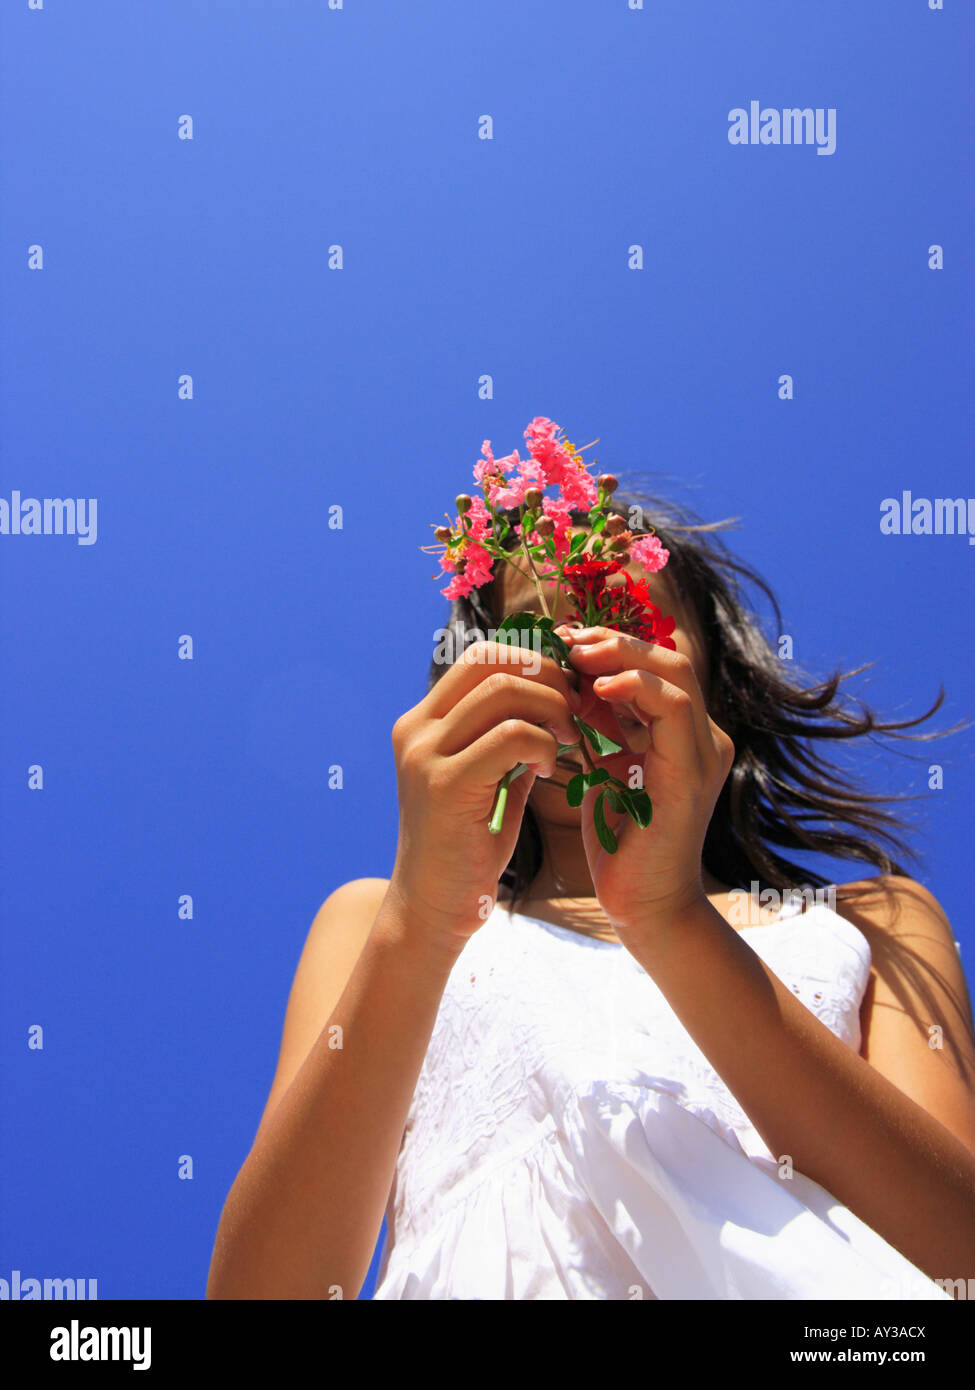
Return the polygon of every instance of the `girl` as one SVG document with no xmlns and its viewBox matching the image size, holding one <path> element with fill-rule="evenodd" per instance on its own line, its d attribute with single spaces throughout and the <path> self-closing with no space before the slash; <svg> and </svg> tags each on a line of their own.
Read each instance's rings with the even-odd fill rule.
<svg viewBox="0 0 975 1390">
<path fill-rule="evenodd" d="M 772 592 L 754 572 L 732 559 L 685 510 L 615 496 L 614 505 L 640 509 L 672 557 L 653 580 L 662 610 L 675 618 L 673 648 L 603 629 L 565 629 L 574 677 L 547 658 L 478 639 L 510 612 L 540 605 L 536 589 L 516 559 L 450 611 L 457 661 L 433 666 L 429 693 L 393 726 L 401 824 L 392 878 L 348 882 L 326 899 L 313 924 L 292 986 L 277 1072 L 253 1147 L 229 1194 L 216 1236 L 208 1298 L 355 1298 L 364 1283 L 385 1207 L 388 1231 L 375 1299 L 667 1299 L 950 1298 L 975 1272 L 975 1049 L 970 1002 L 951 927 L 935 898 L 881 849 L 897 819 L 843 779 L 809 740 L 898 732 L 931 716 L 896 725 L 848 713 L 834 700 L 840 676 L 812 689 L 790 681 L 739 595 L 738 573 Z M 620 818 L 615 856 L 601 849 L 592 822 L 593 789 L 579 808 L 567 805 L 564 779 L 582 766 L 578 753 L 557 757 L 558 744 L 578 741 L 571 710 L 623 747 L 600 763 L 622 779 L 637 770 L 654 806 L 649 829 Z M 839 887 L 809 872 L 816 901 L 788 896 L 800 871 L 773 844 L 869 862 L 880 876 Z M 501 834 L 486 830 L 499 779 L 519 760 L 531 769 L 511 783 Z"/>
</svg>

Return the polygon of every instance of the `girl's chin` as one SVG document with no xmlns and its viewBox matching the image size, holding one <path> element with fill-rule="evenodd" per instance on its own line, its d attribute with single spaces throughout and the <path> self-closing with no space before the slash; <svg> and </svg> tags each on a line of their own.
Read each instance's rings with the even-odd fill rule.
<svg viewBox="0 0 975 1390">
<path fill-rule="evenodd" d="M 569 780 L 577 773 L 583 771 L 582 766 L 572 771 L 559 767 L 551 778 L 545 778 L 540 776 L 536 777 L 533 789 L 544 789 L 553 793 L 557 792 L 564 797 Z"/>
<path fill-rule="evenodd" d="M 535 802 L 544 807 L 546 819 L 558 819 L 559 823 L 568 824 L 581 823 L 581 807 L 572 807 L 566 799 L 566 785 L 571 774 L 560 768 L 555 774 L 555 778 L 547 779 L 537 777 L 529 795 L 529 803 Z"/>
</svg>

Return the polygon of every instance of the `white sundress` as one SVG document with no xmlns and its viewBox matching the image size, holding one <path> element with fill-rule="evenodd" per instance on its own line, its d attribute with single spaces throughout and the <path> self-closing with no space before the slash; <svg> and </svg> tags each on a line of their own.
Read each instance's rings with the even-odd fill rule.
<svg viewBox="0 0 975 1390">
<path fill-rule="evenodd" d="M 950 1295 L 814 1181 L 797 1172 L 788 1177 L 652 979 L 626 948 L 497 906 L 462 951 L 449 976 L 411 1104 L 386 1213 L 387 1230 L 373 1299 L 673 1299 L 950 1299 Z M 861 1047 L 859 1008 L 869 977 L 872 953 L 863 934 L 823 902 L 787 906 L 775 921 L 742 929 L 743 939 L 822 1022 L 856 1052 Z"/>
</svg>

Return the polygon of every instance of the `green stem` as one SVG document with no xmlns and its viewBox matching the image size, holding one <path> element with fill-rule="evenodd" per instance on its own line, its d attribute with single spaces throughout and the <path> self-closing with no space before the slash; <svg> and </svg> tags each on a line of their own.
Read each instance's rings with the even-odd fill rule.
<svg viewBox="0 0 975 1390">
<path fill-rule="evenodd" d="M 551 618 L 551 615 L 542 588 L 540 579 L 535 568 L 534 562 L 527 545 L 524 535 L 524 527 L 523 525 L 522 540 L 522 547 L 529 564 L 531 570 L 532 576 L 545 616 Z"/>
<path fill-rule="evenodd" d="M 596 771 L 596 764 L 590 754 L 585 736 L 583 734 L 578 745 L 581 749 L 584 758 L 588 766 L 589 771 Z"/>
<path fill-rule="evenodd" d="M 508 788 L 511 782 L 528 769 L 528 765 L 522 762 L 518 764 L 507 773 L 499 782 L 495 804 L 489 824 L 489 833 L 496 834 L 501 831 L 507 799 Z"/>
</svg>

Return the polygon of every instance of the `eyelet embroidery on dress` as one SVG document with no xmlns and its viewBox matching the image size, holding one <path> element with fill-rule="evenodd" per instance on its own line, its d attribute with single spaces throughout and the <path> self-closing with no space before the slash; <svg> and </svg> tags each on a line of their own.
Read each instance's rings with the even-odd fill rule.
<svg viewBox="0 0 975 1390">
<path fill-rule="evenodd" d="M 386 1211 L 387 1235 L 376 1299 L 628 1299 L 638 1289 L 651 1298 L 890 1298 L 889 1283 L 904 1276 L 904 1258 L 814 1183 L 781 1183 L 779 1156 L 769 1151 L 651 977 L 626 949 L 525 921 L 508 923 L 502 911 L 473 937 L 448 979 L 407 1120 Z M 746 938 L 771 973 L 838 1037 L 853 1039 L 870 970 L 869 944 L 857 928 L 827 910 L 750 930 Z M 928 1283 L 916 1297 L 945 1300 L 948 1294 Z"/>
<path fill-rule="evenodd" d="M 684 1028 L 654 981 L 625 948 L 551 929 L 534 919 L 510 918 L 503 907 L 475 934 L 448 980 L 410 1108 L 392 1191 L 392 1219 L 403 1229 L 415 1220 L 419 1230 L 449 1193 L 517 1134 L 528 1137 L 546 1111 L 557 1115 L 565 1097 L 594 1083 L 669 1092 L 682 1106 L 729 1137 L 751 1135 L 751 1125 L 732 1094 Z M 748 932 L 745 939 L 820 1021 L 855 1050 L 859 1049 L 859 1008 L 870 970 L 869 948 L 854 928 L 811 910 Z M 492 977 L 477 990 L 477 975 Z"/>
</svg>

